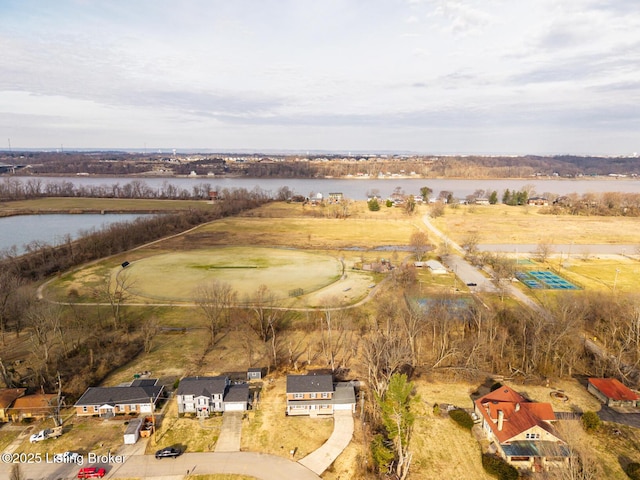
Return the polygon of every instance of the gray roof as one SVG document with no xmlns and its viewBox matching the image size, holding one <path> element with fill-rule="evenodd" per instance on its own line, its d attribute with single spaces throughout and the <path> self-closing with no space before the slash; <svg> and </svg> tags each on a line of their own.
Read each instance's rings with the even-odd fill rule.
<svg viewBox="0 0 640 480">
<path fill-rule="evenodd" d="M 232 403 L 239 402 L 248 403 L 249 395 L 249 386 L 246 384 L 238 384 L 234 385 L 230 385 L 223 399 L 224 403 Z"/>
<path fill-rule="evenodd" d="M 333 380 L 331 375 L 287 375 L 287 382 L 286 393 L 310 393 L 333 392 Z"/>
<path fill-rule="evenodd" d="M 215 394 L 223 395 L 228 382 L 228 378 L 224 376 L 216 376 L 214 377 L 188 377 L 181 380 L 176 395 L 184 395 L 205 396 L 210 397 Z"/>
<path fill-rule="evenodd" d="M 130 386 L 136 387 L 137 386 L 142 387 L 153 386 L 157 384 L 158 380 L 159 379 L 145 379 L 139 378 L 131 382 Z"/>
<path fill-rule="evenodd" d="M 129 386 L 107 387 L 89 387 L 74 406 L 83 406 L 102 405 L 107 404 L 111 405 L 122 404 L 140 404 L 149 403 L 151 398 L 155 402 L 162 391 L 164 387 L 156 385 L 150 385 L 146 386 Z"/>
<path fill-rule="evenodd" d="M 332 401 L 333 404 L 356 404 L 355 389 L 352 383 L 348 382 L 340 382 L 335 384 L 335 390 Z"/>
</svg>

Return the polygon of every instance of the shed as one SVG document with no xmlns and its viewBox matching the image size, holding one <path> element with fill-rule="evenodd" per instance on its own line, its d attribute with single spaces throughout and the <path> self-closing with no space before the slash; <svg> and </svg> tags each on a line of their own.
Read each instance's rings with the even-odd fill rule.
<svg viewBox="0 0 640 480">
<path fill-rule="evenodd" d="M 253 380 L 262 379 L 264 375 L 264 370 L 265 369 L 256 367 L 254 368 L 249 368 L 247 371 L 247 380 Z"/>
<path fill-rule="evenodd" d="M 589 378 L 587 387 L 588 391 L 598 398 L 602 402 L 608 406 L 621 407 L 636 407 L 640 402 L 640 396 L 616 379 L 614 378 Z"/>
<path fill-rule="evenodd" d="M 139 437 L 142 424 L 142 419 L 137 418 L 130 421 L 128 425 L 124 434 L 124 444 L 130 445 L 136 443 Z"/>
<path fill-rule="evenodd" d="M 443 264 L 436 260 L 429 260 L 426 262 L 426 266 L 428 267 L 432 274 L 446 274 L 448 273 L 446 268 L 445 268 Z"/>
</svg>

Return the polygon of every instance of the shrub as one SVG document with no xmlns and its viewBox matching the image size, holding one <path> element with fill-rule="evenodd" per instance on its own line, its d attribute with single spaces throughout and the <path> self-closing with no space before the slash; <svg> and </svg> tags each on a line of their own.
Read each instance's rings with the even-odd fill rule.
<svg viewBox="0 0 640 480">
<path fill-rule="evenodd" d="M 470 430 L 472 429 L 474 424 L 473 420 L 469 414 L 464 410 L 460 409 L 456 409 L 449 412 L 450 418 L 463 428 Z"/>
<path fill-rule="evenodd" d="M 173 385 L 173 389 L 176 390 L 177 390 L 179 386 L 180 380 L 178 377 L 174 382 Z"/>
<path fill-rule="evenodd" d="M 380 210 L 380 206 L 378 200 L 375 198 L 373 198 L 367 202 L 368 207 L 370 211 L 378 211 Z"/>
<path fill-rule="evenodd" d="M 635 480 L 640 480 L 640 463 L 634 462 L 632 462 L 626 467 L 625 472 L 630 479 Z"/>
<path fill-rule="evenodd" d="M 584 428 L 587 432 L 592 432 L 596 430 L 600 427 L 600 419 L 596 413 L 592 411 L 588 411 L 583 414 L 581 421 Z"/>
<path fill-rule="evenodd" d="M 495 476 L 500 480 L 516 480 L 520 478 L 518 470 L 514 467 L 510 465 L 505 461 L 503 459 L 493 455 L 487 454 L 482 454 L 482 463 L 484 470 L 490 474 Z"/>
</svg>

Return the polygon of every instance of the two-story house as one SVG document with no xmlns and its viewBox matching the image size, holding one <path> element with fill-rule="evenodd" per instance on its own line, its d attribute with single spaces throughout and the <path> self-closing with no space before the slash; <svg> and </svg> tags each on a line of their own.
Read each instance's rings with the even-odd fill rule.
<svg viewBox="0 0 640 480">
<path fill-rule="evenodd" d="M 333 415 L 333 407 L 332 400 L 334 391 L 332 375 L 312 375 L 288 375 L 286 388 L 287 404 L 286 415 Z"/>
<path fill-rule="evenodd" d="M 215 376 L 213 377 L 188 377 L 181 380 L 176 395 L 176 399 L 178 407 L 178 413 L 193 413 L 197 416 L 207 417 L 213 412 L 236 411 L 247 411 L 249 395 L 248 384 L 232 384 L 227 376 Z"/>
<path fill-rule="evenodd" d="M 225 391 L 230 382 L 228 377 L 224 376 L 216 376 L 214 377 L 188 377 L 181 380 L 178 387 L 176 394 L 178 409 L 178 413 L 194 413 L 198 416 L 208 417 L 213 412 L 223 412 L 223 399 Z"/>
</svg>

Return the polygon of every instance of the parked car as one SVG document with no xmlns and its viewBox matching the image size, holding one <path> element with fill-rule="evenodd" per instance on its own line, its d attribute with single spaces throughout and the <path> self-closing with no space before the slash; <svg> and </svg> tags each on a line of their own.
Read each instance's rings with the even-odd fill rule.
<svg viewBox="0 0 640 480">
<path fill-rule="evenodd" d="M 67 451 L 67 452 L 55 454 L 53 458 L 54 463 L 74 463 L 81 464 L 82 460 L 82 456 L 79 453 Z"/>
<path fill-rule="evenodd" d="M 160 450 L 159 450 L 155 453 L 155 457 L 156 459 L 167 458 L 171 457 L 174 458 L 178 457 L 182 452 L 178 449 L 171 447 L 167 447 Z"/>
<path fill-rule="evenodd" d="M 106 472 L 104 468 L 92 467 L 86 467 L 80 469 L 77 476 L 78 479 L 101 478 L 105 476 Z"/>
<path fill-rule="evenodd" d="M 61 426 L 42 430 L 37 433 L 30 436 L 30 443 L 34 443 L 45 440 L 49 438 L 56 438 L 62 435 L 62 427 Z"/>
</svg>

